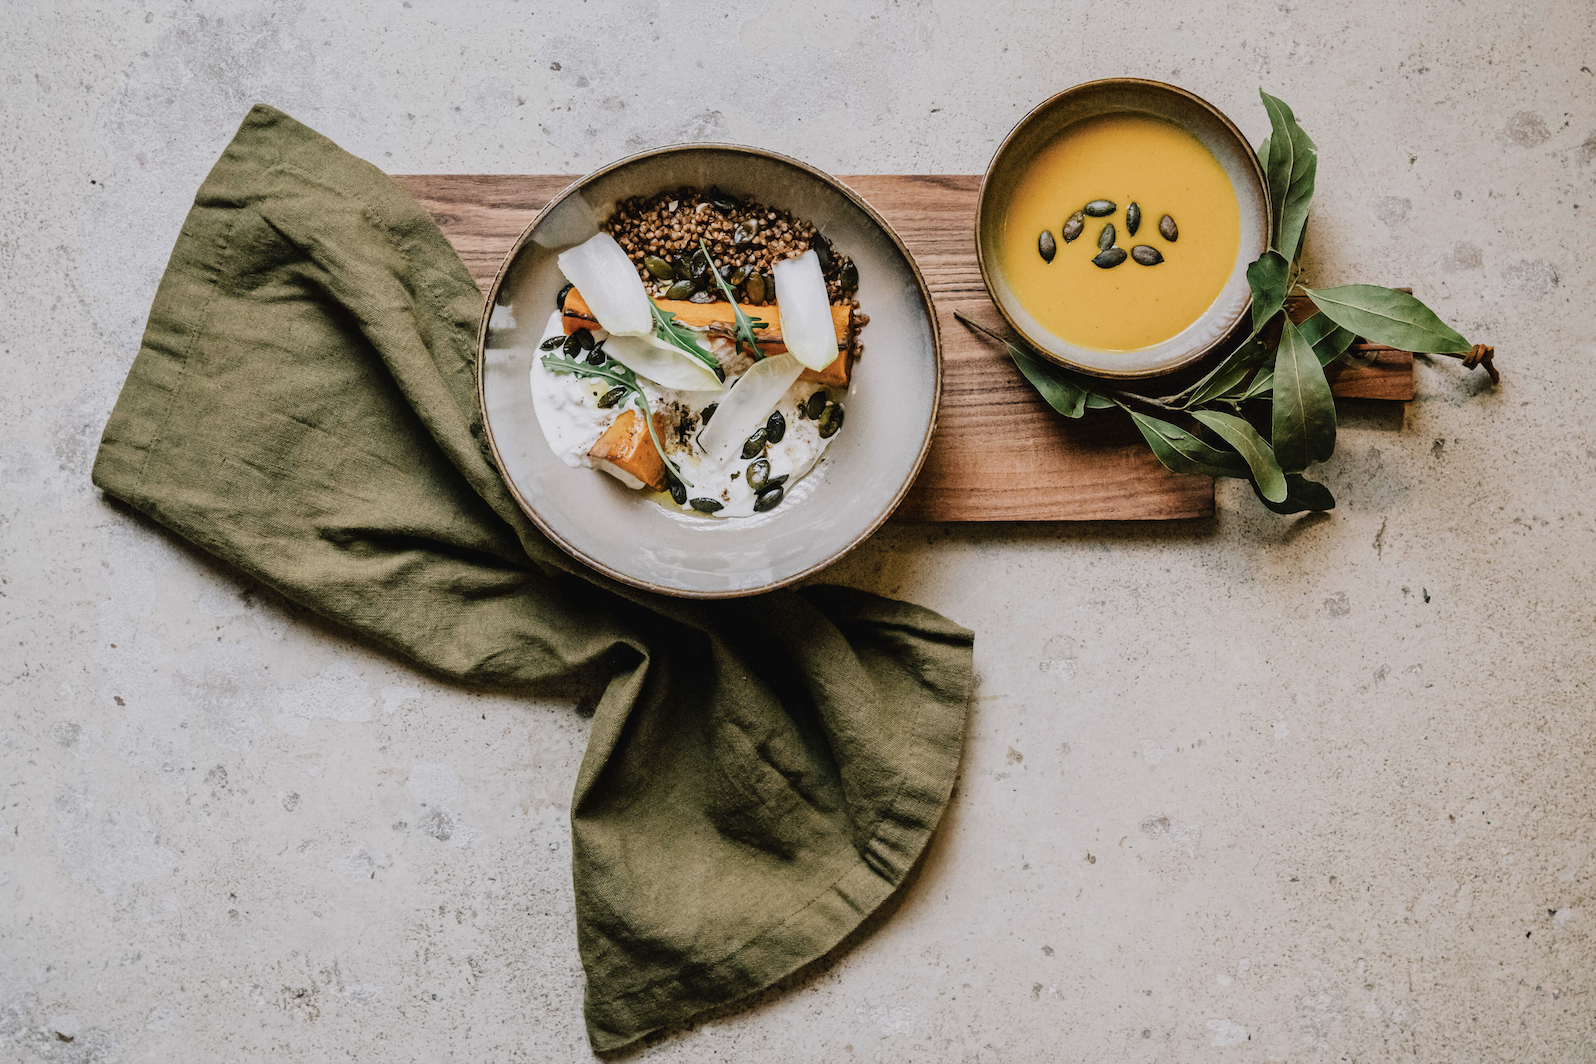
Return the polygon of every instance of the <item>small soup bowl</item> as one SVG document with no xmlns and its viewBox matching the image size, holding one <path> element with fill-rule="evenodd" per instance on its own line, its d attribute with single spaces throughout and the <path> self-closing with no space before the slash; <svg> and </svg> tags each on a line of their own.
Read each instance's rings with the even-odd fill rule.
<svg viewBox="0 0 1596 1064">
<path fill-rule="evenodd" d="M 1251 298 L 1245 269 L 1269 248 L 1271 208 L 1265 175 L 1248 140 L 1222 112 L 1196 95 L 1172 85 L 1143 79 L 1117 78 L 1083 83 L 1053 96 L 1032 110 L 1005 138 L 988 166 L 979 194 L 975 226 L 977 254 L 984 283 L 1003 317 L 1038 353 L 1061 366 L 1094 376 L 1113 379 L 1147 378 L 1171 373 L 1198 361 L 1224 341 L 1249 312 Z M 1117 113 L 1144 114 L 1170 122 L 1195 137 L 1219 162 L 1238 198 L 1240 239 L 1236 257 L 1222 290 L 1202 315 L 1175 336 L 1154 345 L 1134 350 L 1101 350 L 1067 342 L 1043 326 L 1021 303 L 1001 266 L 999 244 L 1004 215 L 1029 162 L 1068 127 L 1086 119 Z"/>
</svg>

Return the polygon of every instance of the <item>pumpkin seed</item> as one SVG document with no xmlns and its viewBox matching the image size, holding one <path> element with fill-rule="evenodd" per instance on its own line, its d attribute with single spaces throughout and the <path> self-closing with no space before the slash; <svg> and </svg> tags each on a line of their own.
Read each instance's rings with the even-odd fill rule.
<svg viewBox="0 0 1596 1064">
<path fill-rule="evenodd" d="M 1062 235 L 1065 243 L 1069 243 L 1080 236 L 1084 228 L 1084 215 L 1082 211 L 1077 211 L 1066 220 L 1062 230 Z"/>
<path fill-rule="evenodd" d="M 767 512 L 780 504 L 784 497 L 784 487 L 779 484 L 757 494 L 753 508 L 757 512 Z"/>
<path fill-rule="evenodd" d="M 1134 236 L 1140 224 L 1141 218 L 1141 209 L 1137 203 L 1133 202 L 1128 205 L 1126 210 L 1125 223 L 1128 236 Z"/>
<path fill-rule="evenodd" d="M 614 407 L 626 394 L 628 390 L 625 386 L 617 386 L 608 390 L 598 399 L 597 404 L 600 409 L 607 409 Z"/>
<path fill-rule="evenodd" d="M 679 481 L 671 478 L 668 485 L 668 489 L 671 497 L 679 506 L 687 503 L 687 498 L 686 487 Z"/>
<path fill-rule="evenodd" d="M 557 308 L 563 311 L 567 295 L 573 290 L 575 284 L 567 283 L 558 291 L 556 298 Z"/>
<path fill-rule="evenodd" d="M 769 482 L 771 469 L 769 461 L 764 458 L 759 458 L 750 464 L 747 470 L 747 483 L 756 493 L 762 490 Z"/>
<path fill-rule="evenodd" d="M 1173 218 L 1169 215 L 1165 213 L 1160 220 L 1158 230 L 1165 240 L 1172 242 L 1178 241 L 1178 228 Z"/>
<path fill-rule="evenodd" d="M 1111 215 L 1117 210 L 1117 204 L 1113 201 L 1106 199 L 1096 199 L 1085 205 L 1084 212 L 1087 216 L 1096 217 L 1103 217 Z"/>
<path fill-rule="evenodd" d="M 745 284 L 745 292 L 750 304 L 762 304 L 765 298 L 765 288 L 763 276 L 756 271 L 747 276 Z"/>
<path fill-rule="evenodd" d="M 671 264 L 664 259 L 653 255 L 647 255 L 644 260 L 644 265 L 649 274 L 656 279 L 662 281 L 671 281 L 675 279 L 675 274 Z"/>
<path fill-rule="evenodd" d="M 682 255 L 678 254 L 672 257 L 671 262 L 674 277 L 679 280 L 691 280 L 691 271 L 687 261 Z"/>
<path fill-rule="evenodd" d="M 1150 266 L 1162 263 L 1164 259 L 1161 253 L 1154 247 L 1147 245 L 1136 245 L 1131 250 L 1130 255 L 1139 265 Z"/>
<path fill-rule="evenodd" d="M 718 408 L 718 403 L 711 403 L 700 412 L 700 419 L 702 424 L 707 424 L 715 412 Z"/>
<path fill-rule="evenodd" d="M 741 455 L 742 459 L 750 459 L 759 455 L 763 449 L 767 436 L 766 428 L 761 427 L 748 437 L 742 448 Z"/>
<path fill-rule="evenodd" d="M 1117 266 L 1126 260 L 1127 254 L 1122 248 L 1112 247 L 1101 251 L 1093 260 L 1093 264 L 1101 268 L 1111 268 Z"/>
<path fill-rule="evenodd" d="M 833 403 L 826 407 L 818 420 L 818 433 L 823 438 L 828 438 L 836 434 L 842 426 L 844 421 L 844 410 L 841 404 Z"/>
<path fill-rule="evenodd" d="M 766 303 L 774 303 L 776 299 L 776 290 L 773 272 L 769 271 L 765 271 L 762 275 Z"/>
<path fill-rule="evenodd" d="M 716 189 L 711 190 L 711 202 L 713 206 L 724 212 L 736 210 L 740 204 L 737 199 Z"/>
<path fill-rule="evenodd" d="M 859 284 L 858 266 L 850 260 L 843 265 L 839 274 L 839 279 L 842 290 L 849 294 L 856 292 Z"/>
<path fill-rule="evenodd" d="M 715 302 L 717 298 L 716 293 L 712 292 L 707 289 L 694 291 L 689 298 L 691 303 L 700 304 L 705 304 Z"/>
<path fill-rule="evenodd" d="M 718 500 L 706 498 L 691 499 L 689 505 L 695 510 L 702 513 L 709 514 L 715 513 L 723 508 L 723 504 Z"/>
<path fill-rule="evenodd" d="M 733 242 L 740 245 L 750 243 L 758 229 L 758 219 L 747 219 L 736 226 L 733 233 Z"/>
<path fill-rule="evenodd" d="M 767 441 L 772 444 L 779 443 L 784 437 L 786 429 L 786 420 L 781 411 L 777 410 L 772 412 L 767 421 L 765 429 Z"/>
<path fill-rule="evenodd" d="M 563 345 L 563 353 L 567 358 L 576 359 L 580 352 L 580 344 L 574 332 L 566 336 Z"/>
<path fill-rule="evenodd" d="M 601 342 L 591 351 L 587 353 L 587 361 L 591 364 L 596 366 L 604 364 L 608 357 L 603 350 L 603 342 Z"/>
<path fill-rule="evenodd" d="M 1038 239 L 1038 252 L 1045 262 L 1050 264 L 1056 253 L 1056 243 L 1050 230 L 1043 230 Z"/>
<path fill-rule="evenodd" d="M 1114 246 L 1117 235 L 1116 228 L 1111 222 L 1105 225 L 1101 231 L 1097 242 L 1100 249 L 1106 251 Z"/>
<path fill-rule="evenodd" d="M 727 278 L 728 284 L 734 287 L 742 285 L 749 275 L 749 268 L 745 266 L 737 266 Z"/>
<path fill-rule="evenodd" d="M 833 250 L 828 239 L 817 233 L 811 245 L 816 254 L 823 271 L 829 271 L 835 262 Z"/>
<path fill-rule="evenodd" d="M 665 295 L 667 299 L 679 301 L 688 299 L 693 294 L 694 288 L 692 280 L 677 280 L 666 290 Z"/>
<path fill-rule="evenodd" d="M 554 335 L 543 341 L 540 345 L 540 350 L 546 351 L 550 351 L 563 345 L 566 339 L 565 335 Z"/>
<path fill-rule="evenodd" d="M 710 265 L 707 256 L 700 250 L 689 259 L 689 272 L 695 289 L 703 290 L 708 288 L 714 281 L 710 271 Z"/>
<path fill-rule="evenodd" d="M 582 350 L 591 350 L 594 346 L 594 339 L 591 331 L 586 328 L 579 328 L 571 334 L 577 341 Z"/>
<path fill-rule="evenodd" d="M 809 418 L 818 419 L 824 410 L 828 401 L 828 395 L 823 391 L 816 391 L 806 402 L 806 412 Z"/>
</svg>

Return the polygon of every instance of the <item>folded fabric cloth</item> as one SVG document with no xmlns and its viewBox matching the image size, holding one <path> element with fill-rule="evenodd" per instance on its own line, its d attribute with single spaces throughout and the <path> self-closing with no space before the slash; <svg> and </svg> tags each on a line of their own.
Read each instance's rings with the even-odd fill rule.
<svg viewBox="0 0 1596 1064">
<path fill-rule="evenodd" d="M 458 681 L 532 692 L 581 670 L 607 676 L 570 806 L 578 945 L 587 977 L 585 1013 L 592 1048 L 608 1051 L 711 1006 L 754 992 L 824 954 L 892 894 L 926 846 L 949 797 L 961 751 L 972 678 L 972 633 L 928 610 L 845 588 L 816 586 L 730 602 L 696 603 L 631 590 L 588 570 L 548 542 L 521 513 L 484 450 L 473 368 L 482 296 L 433 220 L 383 173 L 275 109 L 255 106 L 199 191 L 158 289 L 141 348 L 107 425 L 92 474 L 100 488 L 304 606 L 378 641 L 429 671 Z"/>
</svg>

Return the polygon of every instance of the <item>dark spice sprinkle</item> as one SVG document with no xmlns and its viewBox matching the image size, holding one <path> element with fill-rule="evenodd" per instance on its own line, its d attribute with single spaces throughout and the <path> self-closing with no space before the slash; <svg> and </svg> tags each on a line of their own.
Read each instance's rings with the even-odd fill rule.
<svg viewBox="0 0 1596 1064">
<path fill-rule="evenodd" d="M 567 338 L 563 335 L 554 335 L 543 341 L 540 345 L 540 350 L 549 351 L 562 346 Z"/>
<path fill-rule="evenodd" d="M 1095 199 L 1084 206 L 1084 213 L 1089 216 L 1096 217 L 1105 217 L 1113 214 L 1117 209 L 1117 204 L 1113 201 L 1106 199 Z"/>
<path fill-rule="evenodd" d="M 765 429 L 767 441 L 772 444 L 779 443 L 784 437 L 786 429 L 786 419 L 780 410 L 772 412 L 767 421 Z"/>
<path fill-rule="evenodd" d="M 1051 263 L 1056 255 L 1056 242 L 1050 230 L 1043 230 L 1038 239 L 1038 250 L 1045 263 Z"/>
<path fill-rule="evenodd" d="M 1080 236 L 1084 228 L 1084 212 L 1077 211 L 1067 219 L 1062 230 L 1062 235 L 1066 244 L 1071 242 Z"/>
<path fill-rule="evenodd" d="M 723 508 L 723 504 L 718 500 L 706 498 L 691 499 L 689 505 L 696 511 L 708 514 L 715 513 Z"/>
<path fill-rule="evenodd" d="M 1152 266 L 1163 262 L 1165 257 L 1155 248 L 1148 245 L 1136 245 L 1130 250 L 1131 257 L 1139 264 L 1145 266 Z"/>
<path fill-rule="evenodd" d="M 1141 209 L 1137 203 L 1131 202 L 1126 209 L 1125 222 L 1127 235 L 1134 236 L 1139 228 L 1141 217 Z"/>
<path fill-rule="evenodd" d="M 829 398 L 824 391 L 817 391 L 810 396 L 806 403 L 806 412 L 809 418 L 818 419 L 825 408 Z"/>
<path fill-rule="evenodd" d="M 1101 268 L 1111 268 L 1119 265 L 1126 260 L 1127 254 L 1122 248 L 1112 247 L 1102 251 L 1092 260 L 1093 264 Z"/>
</svg>

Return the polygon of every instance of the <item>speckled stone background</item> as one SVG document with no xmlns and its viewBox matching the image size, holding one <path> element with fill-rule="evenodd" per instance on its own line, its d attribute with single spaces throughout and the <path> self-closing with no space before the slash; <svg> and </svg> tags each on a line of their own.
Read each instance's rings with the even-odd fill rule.
<svg viewBox="0 0 1596 1064">
<path fill-rule="evenodd" d="M 88 467 L 182 217 L 204 174 L 252 102 L 271 102 L 392 172 L 576 172 L 642 147 L 693 137 L 769 145 L 838 172 L 978 172 L 1009 125 L 1040 98 L 1080 80 L 1124 73 L 1176 81 L 1217 102 L 1257 140 L 1268 130 L 1257 87 L 1286 98 L 1322 149 L 1309 255 L 1311 279 L 1409 284 L 1470 337 L 1496 342 L 1507 381 L 1494 392 L 1456 366 L 1420 364 L 1414 404 L 1349 406 L 1328 478 L 1341 503 L 1331 516 L 1278 519 L 1226 484 L 1215 521 L 1159 526 L 888 527 L 829 577 L 929 604 L 978 631 L 979 686 L 961 784 L 921 875 L 890 920 L 780 991 L 652 1041 L 657 1061 L 1596 1061 L 1596 413 L 1596 230 L 1596 6 L 1499 2 L 877 3 L 64 4 L 17 0 L 0 9 L 0 1060 L 11 1061 L 584 1061 L 565 808 L 587 730 L 579 692 L 538 702 L 444 688 L 238 578 L 98 496 Z"/>
</svg>

